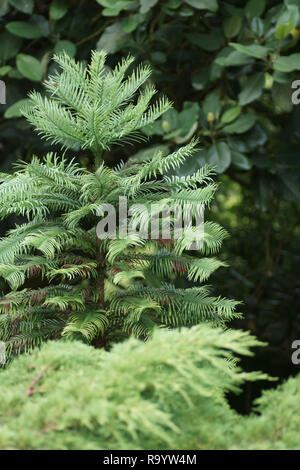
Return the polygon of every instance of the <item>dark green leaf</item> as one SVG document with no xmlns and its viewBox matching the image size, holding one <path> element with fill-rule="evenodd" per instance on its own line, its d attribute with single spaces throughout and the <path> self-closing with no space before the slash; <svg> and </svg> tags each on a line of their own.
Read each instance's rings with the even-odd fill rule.
<svg viewBox="0 0 300 470">
<path fill-rule="evenodd" d="M 252 164 L 250 160 L 245 156 L 239 152 L 235 151 L 232 151 L 231 154 L 231 160 L 233 165 L 240 169 L 246 170 L 250 170 L 252 168 Z"/>
<path fill-rule="evenodd" d="M 218 10 L 218 4 L 217 0 L 184 0 L 187 4 L 197 9 L 206 9 L 215 12 Z"/>
<path fill-rule="evenodd" d="M 140 12 L 143 14 L 148 12 L 151 8 L 157 4 L 158 0 L 140 0 L 141 7 L 140 8 Z"/>
<path fill-rule="evenodd" d="M 12 70 L 12 67 L 8 65 L 0 67 L 0 76 L 4 76 Z"/>
<path fill-rule="evenodd" d="M 288 23 L 286 24 L 282 24 L 277 27 L 275 33 L 275 37 L 280 40 L 282 40 L 286 38 L 292 30 L 293 29 L 293 25 L 292 23 Z"/>
<path fill-rule="evenodd" d="M 51 5 L 50 8 L 49 14 L 51 19 L 55 21 L 57 21 L 64 17 L 67 12 L 69 7 L 69 3 L 68 0 L 54 0 Z"/>
<path fill-rule="evenodd" d="M 121 20 L 120 24 L 122 29 L 127 33 L 130 33 L 136 29 L 138 25 L 138 20 L 136 15 L 132 15 L 130 16 L 125 18 Z"/>
<path fill-rule="evenodd" d="M 16 22 L 11 22 L 6 25 L 7 30 L 13 34 L 20 37 L 28 39 L 35 39 L 39 38 L 43 36 L 43 33 L 39 27 L 33 24 L 27 22 L 19 21 L 14 21 Z"/>
<path fill-rule="evenodd" d="M 211 146 L 207 153 L 207 163 L 215 167 L 216 173 L 222 173 L 229 167 L 231 160 L 231 152 L 229 146 L 225 142 L 221 142 L 215 144 Z"/>
<path fill-rule="evenodd" d="M 227 124 L 233 121 L 240 115 L 241 111 L 241 106 L 236 106 L 229 109 L 224 112 L 221 118 L 221 122 L 225 124 Z"/>
<path fill-rule="evenodd" d="M 287 9 L 279 17 L 276 24 L 275 37 L 278 39 L 283 40 L 291 31 L 293 29 L 297 26 L 299 17 L 299 10 L 297 6 L 295 5 L 291 5 L 287 7 Z"/>
<path fill-rule="evenodd" d="M 250 56 L 253 57 L 260 59 L 266 57 L 268 53 L 269 49 L 266 47 L 259 45 L 252 44 L 250 45 L 245 46 L 241 44 L 233 43 L 232 42 L 228 44 L 233 47 L 238 51 Z"/>
<path fill-rule="evenodd" d="M 251 29 L 256 35 L 260 37 L 263 35 L 264 31 L 264 25 L 263 21 L 259 18 L 258 17 L 254 17 L 251 22 Z"/>
<path fill-rule="evenodd" d="M 17 56 L 16 63 L 18 71 L 26 78 L 27 78 L 34 81 L 41 81 L 43 76 L 41 63 L 34 57 L 30 55 L 24 54 L 18 54 Z"/>
<path fill-rule="evenodd" d="M 23 99 L 14 103 L 14 104 L 7 108 L 4 114 L 4 116 L 6 119 L 17 118 L 22 116 L 21 110 L 24 106 L 29 104 L 31 100 L 27 99 Z"/>
<path fill-rule="evenodd" d="M 260 97 L 261 94 L 265 83 L 265 77 L 263 72 L 261 72 L 254 75 L 248 79 L 245 86 L 241 92 L 239 94 L 239 103 L 242 107 L 243 106 L 250 103 Z"/>
<path fill-rule="evenodd" d="M 231 124 L 228 125 L 223 128 L 224 132 L 228 134 L 240 134 L 245 132 L 249 130 L 255 124 L 256 120 L 256 116 L 252 114 L 243 114 L 235 121 Z"/>
<path fill-rule="evenodd" d="M 119 23 L 115 23 L 107 28 L 106 29 L 100 38 L 97 44 L 97 50 L 105 49 L 108 53 L 112 54 L 116 52 L 122 48 L 128 39 L 128 35 L 123 31 Z"/>
<path fill-rule="evenodd" d="M 34 6 L 34 1 L 32 0 L 9 0 L 9 2 L 13 7 L 22 12 L 26 14 L 32 14 Z"/>
<path fill-rule="evenodd" d="M 258 17 L 262 15 L 265 9 L 266 4 L 265 0 L 249 0 L 244 9 L 246 16 L 252 18 L 256 16 Z"/>
<path fill-rule="evenodd" d="M 232 16 L 224 21 L 224 33 L 227 38 L 231 38 L 236 36 L 239 32 L 241 27 L 242 21 L 241 17 L 239 16 Z"/>
<path fill-rule="evenodd" d="M 193 73 L 192 80 L 192 85 L 195 90 L 203 90 L 209 81 L 210 70 L 209 68 L 205 68 L 201 70 L 201 71 L 194 74 Z"/>
<path fill-rule="evenodd" d="M 249 56 L 244 53 L 238 51 L 234 51 L 230 50 L 228 54 L 225 56 L 219 57 L 215 59 L 215 63 L 222 66 L 238 66 L 248 64 L 246 65 L 251 64 L 252 59 L 249 59 Z"/>
<path fill-rule="evenodd" d="M 288 56 L 279 57 L 274 63 L 273 66 L 274 69 L 279 71 L 282 72 L 290 72 L 294 70 L 300 70 L 300 53 L 295 53 Z"/>
<path fill-rule="evenodd" d="M 13 57 L 18 53 L 20 49 L 22 44 L 22 40 L 20 38 L 10 34 L 9 32 L 2 32 L 0 35 L 0 60 L 4 62 L 5 62 Z"/>
<path fill-rule="evenodd" d="M 214 51 L 218 50 L 222 46 L 224 42 L 224 38 L 221 33 L 222 32 L 218 29 L 214 29 L 210 34 L 194 33 L 187 34 L 187 37 L 191 43 L 196 45 L 202 49 L 208 51 Z"/>
<path fill-rule="evenodd" d="M 64 51 L 71 57 L 74 57 L 76 54 L 76 49 L 77 49 L 75 44 L 69 41 L 65 40 L 61 40 L 56 43 L 54 50 L 55 53 L 60 53 Z"/>
<path fill-rule="evenodd" d="M 207 117 L 208 113 L 213 113 L 215 119 L 219 114 L 221 110 L 221 105 L 219 96 L 214 92 L 213 92 L 206 96 L 206 97 L 203 103 L 203 110 L 206 117 Z"/>
</svg>

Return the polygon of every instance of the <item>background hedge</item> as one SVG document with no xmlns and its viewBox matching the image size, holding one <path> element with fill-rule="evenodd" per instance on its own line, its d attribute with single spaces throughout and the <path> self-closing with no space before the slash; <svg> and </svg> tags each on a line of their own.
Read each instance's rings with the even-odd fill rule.
<svg viewBox="0 0 300 470">
<path fill-rule="evenodd" d="M 20 114 L 20 108 L 32 88 L 43 91 L 43 82 L 55 66 L 51 59 L 54 52 L 65 50 L 77 59 L 88 60 L 91 49 L 106 49 L 109 53 L 109 65 L 114 66 L 119 59 L 130 53 L 136 58 L 135 64 L 142 62 L 152 64 L 154 82 L 174 103 L 174 109 L 166 113 L 157 124 L 146 130 L 153 146 L 167 153 L 197 135 L 200 139 L 201 149 L 184 167 L 180 174 L 188 174 L 207 162 L 215 165 L 222 185 L 210 215 L 229 230 L 232 238 L 225 243 L 223 255 L 231 267 L 215 274 L 211 282 L 228 297 L 244 300 L 244 319 L 232 325 L 250 330 L 261 339 L 268 341 L 269 347 L 257 352 L 256 359 L 244 359 L 243 366 L 248 370 L 256 368 L 254 361 L 272 374 L 285 377 L 300 369 L 291 363 L 291 342 L 300 336 L 300 279 L 299 275 L 300 171 L 299 147 L 300 135 L 300 108 L 291 102 L 292 82 L 300 76 L 299 28 L 300 0 L 251 0 L 247 2 L 236 0 L 225 1 L 209 0 L 55 0 L 51 2 L 35 0 L 3 0 L 0 6 L 0 77 L 7 85 L 7 105 L 0 105 L 0 171 L 10 171 L 16 159 L 29 160 L 33 153 L 42 156 L 48 149 Z M 142 145 L 115 149 L 110 155 L 112 165 L 133 155 L 141 161 L 148 156 Z M 249 411 L 252 398 L 260 391 L 249 384 L 237 408 L 244 412 Z M 81 165 L 90 167 L 89 155 L 81 152 L 79 158 Z M 6 293 L 7 285 L 0 279 L 0 289 Z M 0 229 L 3 234 L 9 227 L 2 223 Z"/>
</svg>

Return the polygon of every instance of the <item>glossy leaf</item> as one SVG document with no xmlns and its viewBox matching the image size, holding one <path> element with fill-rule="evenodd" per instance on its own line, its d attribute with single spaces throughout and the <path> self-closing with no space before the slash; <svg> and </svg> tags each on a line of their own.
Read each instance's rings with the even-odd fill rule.
<svg viewBox="0 0 300 470">
<path fill-rule="evenodd" d="M 243 106 L 252 102 L 258 98 L 259 98 L 262 93 L 265 82 L 265 77 L 263 72 L 254 75 L 248 79 L 245 85 L 242 90 L 239 94 L 238 96 L 240 105 Z"/>
<path fill-rule="evenodd" d="M 187 4 L 197 9 L 206 9 L 213 12 L 216 12 L 218 8 L 218 4 L 217 0 L 184 0 Z"/>
<path fill-rule="evenodd" d="M 18 71 L 26 78 L 30 80 L 37 81 L 41 81 L 43 75 L 41 63 L 34 57 L 26 54 L 18 54 L 16 61 Z"/>
<path fill-rule="evenodd" d="M 212 145 L 209 149 L 207 153 L 207 163 L 213 166 L 218 173 L 222 173 L 229 167 L 231 160 L 231 152 L 229 146 L 225 142 L 221 142 Z"/>
<path fill-rule="evenodd" d="M 7 24 L 6 27 L 8 31 L 16 36 L 17 36 L 28 39 L 37 39 L 42 37 L 43 33 L 39 27 L 35 25 L 28 22 L 19 21 L 15 21 Z"/>
<path fill-rule="evenodd" d="M 226 134 L 241 134 L 248 131 L 248 130 L 252 128 L 256 121 L 256 116 L 252 114 L 242 114 L 237 120 L 230 124 L 224 127 L 223 129 Z"/>
</svg>

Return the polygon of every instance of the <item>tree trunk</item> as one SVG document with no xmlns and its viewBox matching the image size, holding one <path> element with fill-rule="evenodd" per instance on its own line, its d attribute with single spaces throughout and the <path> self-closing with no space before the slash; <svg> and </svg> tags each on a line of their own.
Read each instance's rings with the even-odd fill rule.
<svg viewBox="0 0 300 470">
<path fill-rule="evenodd" d="M 99 309 L 105 309 L 104 291 L 105 271 L 105 256 L 101 250 L 101 245 L 102 241 L 97 238 L 96 247 L 96 256 L 98 276 L 97 278 L 96 285 L 97 292 L 99 296 L 97 304 Z M 92 344 L 93 344 L 95 348 L 106 348 L 106 341 L 105 336 L 99 333 L 99 336 L 93 340 Z"/>
</svg>

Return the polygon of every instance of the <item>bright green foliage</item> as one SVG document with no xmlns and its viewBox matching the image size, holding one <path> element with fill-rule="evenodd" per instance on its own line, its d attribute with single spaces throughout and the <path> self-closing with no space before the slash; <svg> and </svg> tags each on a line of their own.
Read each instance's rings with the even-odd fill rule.
<svg viewBox="0 0 300 470">
<path fill-rule="evenodd" d="M 201 139 L 201 150 L 192 154 L 183 165 L 175 169 L 176 175 L 188 177 L 206 164 L 213 164 L 219 173 L 227 172 L 214 216 L 222 225 L 230 226 L 231 240 L 226 245 L 226 258 L 230 258 L 231 270 L 218 270 L 213 281 L 214 287 L 229 296 L 245 299 L 243 328 L 250 328 L 272 344 L 272 355 L 266 355 L 274 367 L 278 360 L 282 364 L 282 342 L 289 344 L 298 336 L 299 312 L 299 219 L 300 177 L 299 154 L 299 107 L 293 104 L 291 94 L 300 95 L 291 86 L 299 71 L 299 2 L 292 0 L 279 1 L 203 0 L 133 0 L 117 2 L 113 0 L 57 0 L 50 2 L 30 0 L 6 0 L 0 3 L 0 76 L 7 88 L 7 105 L 0 106 L 0 171 L 10 171 L 11 165 L 20 156 L 28 162 L 34 152 L 38 155 L 47 155 L 51 140 L 72 147 L 76 156 L 84 167 L 94 161 L 89 149 L 98 155 L 98 166 L 101 154 L 91 133 L 92 122 L 69 105 L 57 108 L 59 101 L 50 103 L 44 99 L 32 118 L 42 109 L 57 115 L 63 114 L 67 135 L 56 128 L 54 133 L 44 134 L 48 141 L 41 141 L 21 115 L 28 91 L 34 88 L 41 90 L 43 83 L 57 68 L 50 58 L 64 50 L 72 57 L 87 62 L 90 49 L 105 49 L 109 55 L 108 64 L 113 67 L 117 61 L 132 54 L 138 62 L 149 64 L 158 85 L 176 104 L 158 120 L 140 130 L 155 138 L 156 147 L 166 155 L 195 136 Z M 42 232 L 46 226 L 33 216 L 33 209 L 41 210 L 33 196 L 16 201 L 12 195 L 16 187 L 9 192 L 14 208 L 10 209 L 9 197 L 0 201 L 4 208 L 0 229 L 2 236 L 16 221 L 15 215 L 22 207 L 31 222 L 1 242 L 1 255 L 9 259 L 1 263 L 0 292 L 7 292 L 7 280 L 12 284 L 12 292 L 1 302 L 4 339 L 11 338 L 16 350 L 30 347 L 48 337 L 59 337 L 64 330 L 66 336 L 81 337 L 88 341 L 96 337 L 105 322 L 103 311 L 94 310 L 73 324 L 71 320 L 91 303 L 69 292 L 76 287 L 95 293 L 98 277 L 98 260 L 83 251 L 85 237 L 78 237 L 79 228 L 85 236 L 97 219 L 92 212 L 75 224 L 77 250 L 59 250 L 66 232 L 65 217 L 75 210 L 58 208 L 62 197 L 66 206 L 70 188 L 56 187 L 49 178 L 46 192 L 44 178 L 42 195 L 51 194 L 42 205 L 48 213 L 40 218 L 48 225 L 53 222 L 50 211 L 65 231 L 56 235 L 51 246 L 49 237 L 37 239 L 34 225 Z M 185 430 L 189 429 L 189 443 L 176 441 L 174 447 L 233 448 L 299 448 L 299 378 L 290 380 L 276 391 L 268 392 L 261 401 L 262 417 L 237 418 L 227 408 L 210 415 L 193 413 L 184 425 L 180 438 L 185 438 Z M 130 274 L 113 271 L 118 259 L 111 263 L 113 272 L 106 271 L 105 287 L 126 289 L 139 283 L 149 287 L 155 278 L 160 286 L 162 276 L 177 286 L 189 286 L 187 273 L 174 272 L 172 252 L 164 246 L 150 248 L 153 263 L 157 252 L 158 274 L 152 269 L 130 268 Z M 23 359 L 20 366 L 14 364 L 5 399 L 18 388 L 24 416 L 19 406 L 16 420 L 5 424 L 1 445 L 21 447 L 17 436 L 24 436 L 30 420 L 34 396 L 24 399 L 24 386 L 15 385 L 23 378 L 30 384 L 40 375 L 35 369 L 25 371 Z M 59 433 L 60 415 L 54 432 L 50 427 L 36 426 L 31 442 L 42 440 L 49 448 L 66 433 L 73 438 L 79 435 L 68 428 Z M 129 163 L 143 159 L 154 151 L 145 142 L 145 147 L 134 148 Z M 10 261 L 11 250 L 27 237 L 23 230 L 28 230 L 30 246 Z M 118 337 L 124 322 L 105 330 L 106 344 Z M 132 141 L 143 139 L 139 129 L 131 126 L 125 139 Z M 108 125 L 110 141 L 119 143 L 120 129 Z M 128 158 L 129 153 L 116 148 L 114 161 Z M 15 405 L 12 400 L 4 412 L 7 420 L 13 416 Z M 145 257 L 144 247 L 132 247 L 125 252 L 131 257 L 136 250 Z M 69 198 L 81 205 L 82 189 L 76 185 L 76 197 Z M 103 160 L 110 159 L 109 149 L 103 140 Z M 199 422 L 207 431 L 207 439 L 200 440 Z M 79 364 L 81 359 L 71 347 L 60 343 L 63 353 L 68 346 Z M 76 350 L 92 354 L 93 350 L 76 343 Z M 57 76 L 47 84 L 57 94 Z M 82 169 L 72 166 L 71 172 L 82 179 Z M 114 111 L 104 118 L 100 108 L 98 117 L 109 123 Z M 71 397 L 77 385 L 74 378 L 72 390 L 63 384 Z M 231 203 L 238 194 L 238 206 L 235 211 Z M 58 301 L 67 308 L 61 311 L 53 304 Z M 83 404 L 78 397 L 73 415 Z M 71 255 L 75 254 L 74 263 L 65 268 Z M 195 414 L 195 434 L 189 427 Z M 135 277 L 137 271 L 147 274 L 144 279 Z M 33 247 L 40 243 L 48 255 Z M 212 267 L 212 258 L 207 258 L 205 268 Z M 60 355 L 53 344 L 50 355 Z M 97 363 L 87 380 L 94 379 Z M 81 140 L 74 142 L 74 127 Z M 190 274 L 200 268 L 188 265 Z M 286 362 L 285 372 L 295 372 Z M 49 157 L 49 164 L 52 169 L 55 156 Z M 42 198 L 36 184 L 33 193 Z M 42 350 L 45 364 L 48 347 Z M 66 398 L 62 389 L 58 402 Z M 74 411 L 65 405 L 66 415 Z M 32 357 L 25 363 L 34 366 Z M 69 259 L 61 261 L 65 252 Z M 63 172 L 69 167 L 66 159 Z M 191 253 L 183 252 L 184 260 Z M 67 370 L 72 371 L 69 359 Z M 42 386 L 38 398 L 42 400 Z M 62 81 L 60 91 L 67 83 Z M 195 263 L 196 253 L 191 254 Z"/>
<path fill-rule="evenodd" d="M 142 135 L 138 133 L 139 129 L 153 122 L 163 114 L 170 106 L 169 100 L 162 98 L 153 105 L 149 105 L 151 100 L 156 92 L 153 86 L 147 86 L 140 94 L 134 105 L 132 99 L 139 88 L 144 84 L 151 74 L 149 66 L 139 67 L 125 81 L 123 77 L 135 58 L 123 59 L 113 71 L 109 72 L 105 67 L 106 53 L 94 51 L 88 67 L 71 59 L 66 53 L 54 56 L 55 61 L 61 66 L 62 72 L 50 77 L 45 83 L 46 88 L 51 94 L 51 98 L 43 97 L 37 92 L 30 93 L 31 105 L 24 114 L 40 133 L 54 143 L 61 143 L 65 148 L 84 149 L 90 149 L 96 157 L 101 156 L 103 149 L 109 149 L 111 144 L 139 139 Z"/>
<path fill-rule="evenodd" d="M 244 188 L 250 188 L 257 205 L 262 209 L 272 206 L 275 198 L 299 201 L 299 167 L 294 148 L 299 139 L 298 110 L 291 100 L 291 94 L 298 91 L 290 87 L 299 72 L 299 2 L 295 0 L 273 0 L 269 3 L 264 0 L 232 0 L 226 1 L 210 0 L 80 0 L 58 0 L 41 4 L 38 0 L 5 0 L 0 7 L 1 28 L 0 39 L 0 75 L 7 85 L 7 105 L 0 108 L 3 119 L 0 124 L 0 134 L 6 145 L 4 164 L 14 160 L 18 154 L 30 156 L 32 143 L 35 149 L 41 144 L 31 135 L 31 130 L 21 118 L 20 109 L 29 90 L 41 85 L 53 73 L 54 67 L 51 57 L 64 51 L 80 60 L 87 60 L 90 49 L 107 50 L 112 64 L 132 53 L 137 62 L 149 64 L 161 89 L 175 101 L 177 107 L 151 130 L 159 142 L 167 147 L 186 142 L 194 135 L 202 137 L 203 149 L 192 157 L 185 170 L 190 173 L 205 163 L 213 163 L 220 173 L 227 171 L 233 179 L 237 179 Z M 76 130 L 86 142 L 88 126 L 80 127 L 75 119 L 75 126 L 70 128 L 69 141 Z M 82 115 L 79 123 L 86 122 Z M 10 120 L 16 118 L 12 126 Z"/>
<path fill-rule="evenodd" d="M 175 327 L 208 321 L 218 325 L 239 315 L 234 312 L 237 302 L 211 295 L 208 286 L 198 286 L 224 263 L 208 255 L 216 253 L 227 233 L 217 223 L 204 222 L 204 237 L 198 251 L 187 251 L 191 245 L 190 233 L 197 230 L 197 210 L 208 206 L 218 186 L 211 180 L 210 169 L 205 166 L 189 177 L 168 176 L 168 172 L 177 168 L 192 155 L 196 143 L 192 142 L 164 157 L 158 152 L 154 152 L 151 159 L 140 164 L 128 163 L 111 170 L 102 160 L 95 173 L 80 168 L 77 164 L 49 153 L 42 162 L 35 157 L 30 163 L 20 164 L 13 175 L 2 175 L 0 216 L 4 218 L 11 214 L 25 217 L 28 221 L 14 228 L 0 242 L 0 274 L 10 285 L 12 290 L 0 302 L 0 339 L 5 340 L 13 352 L 26 350 L 48 338 L 63 336 L 82 339 L 100 346 L 107 346 L 125 333 L 145 338 L 149 336 L 155 325 Z M 134 101 L 134 93 L 148 77 L 148 69 L 140 68 L 124 81 L 124 74 L 131 60 L 124 61 L 113 71 L 103 76 L 105 54 L 93 52 L 91 64 L 86 69 L 65 55 L 57 59 L 63 70 L 62 74 L 50 79 L 47 87 L 52 93 L 51 98 L 43 98 L 37 93 L 32 94 L 33 107 L 26 113 L 30 120 L 44 135 L 66 146 L 90 147 L 99 163 L 101 159 L 101 150 L 119 139 L 127 141 L 132 132 L 157 118 L 168 105 L 166 99 L 148 107 L 154 89 L 146 87 Z M 169 214 L 162 211 L 175 203 L 185 212 L 187 208 L 192 208 L 191 229 L 183 232 L 179 238 L 175 237 L 177 227 L 173 217 L 169 238 L 146 238 L 143 232 L 128 230 L 128 235 L 121 235 L 117 228 L 115 238 L 97 237 L 96 226 L 105 213 L 104 204 L 110 204 L 118 210 L 120 196 L 127 198 L 128 206 L 143 204 L 144 212 L 137 208 L 130 217 L 131 227 L 137 223 L 150 234 L 150 205 L 155 203 L 161 224 Z M 196 285 L 185 289 L 176 288 L 178 278 L 186 278 Z M 77 123 L 82 132 L 76 130 Z"/>
<path fill-rule="evenodd" d="M 59 54 L 64 50 L 71 56 L 84 63 L 89 60 L 90 50 L 106 50 L 108 54 L 107 66 L 113 67 L 130 53 L 136 61 L 151 67 L 153 79 L 158 89 L 172 99 L 174 106 L 152 125 L 144 128 L 164 154 L 174 151 L 177 145 L 185 145 L 193 137 L 200 138 L 201 148 L 176 171 L 179 176 L 192 174 L 205 164 L 213 164 L 221 175 L 222 189 L 212 215 L 215 221 L 229 228 L 231 238 L 221 254 L 230 260 L 230 269 L 219 270 L 213 280 L 216 291 L 244 301 L 242 328 L 248 328 L 251 323 L 257 335 L 268 340 L 278 353 L 267 361 L 280 367 L 283 351 L 281 345 L 284 340 L 289 344 L 298 337 L 299 285 L 299 212 L 300 190 L 299 140 L 300 132 L 299 106 L 293 104 L 292 97 L 299 98 L 299 88 L 293 88 L 292 83 L 299 78 L 300 4 L 298 0 L 223 0 L 123 0 L 59 0 L 44 2 L 37 0 L 3 0 L 0 4 L 0 78 L 6 83 L 7 105 L 0 105 L 0 171 L 11 172 L 13 163 L 20 158 L 29 162 L 33 153 L 40 156 L 51 152 L 50 141 L 42 140 L 20 113 L 29 90 L 41 90 L 49 75 L 55 74 L 56 64 L 51 60 L 54 53 Z M 118 159 L 127 159 L 130 155 L 129 148 L 121 149 L 114 145 L 112 154 L 104 150 L 102 158 L 119 163 Z M 88 149 L 75 154 L 83 167 L 93 164 L 93 158 Z M 235 196 L 239 195 L 237 223 L 235 234 L 231 216 L 233 211 L 229 203 Z M 140 159 L 149 154 L 150 148 L 146 142 L 131 149 Z M 0 237 L 16 222 L 13 215 L 0 223 Z M 0 275 L 0 292 L 6 292 L 6 283 Z M 294 371 L 288 365 L 285 374 Z"/>
<path fill-rule="evenodd" d="M 274 450 L 285 449 L 300 450 L 300 415 L 299 411 L 300 401 L 300 374 L 290 379 L 275 389 L 264 391 L 262 396 L 256 400 L 257 406 L 256 410 L 260 415 L 253 414 L 247 419 L 241 420 L 235 431 L 236 446 L 240 448 Z"/>
<path fill-rule="evenodd" d="M 202 324 L 192 328 L 179 331 L 156 331 L 151 341 L 145 344 L 133 338 L 114 346 L 110 352 L 96 350 L 79 343 L 56 343 L 50 342 L 39 351 L 20 357 L 5 371 L 0 374 L 0 448 L 5 449 L 167 449 L 223 448 L 232 445 L 234 432 L 240 418 L 230 410 L 224 398 L 224 391 L 235 390 L 245 379 L 254 380 L 265 376 L 258 373 L 245 374 L 236 367 L 231 356 L 232 352 L 249 355 L 249 348 L 260 343 L 247 333 L 239 331 L 227 331 Z"/>
<path fill-rule="evenodd" d="M 50 342 L 31 354 L 21 356 L 0 374 L 0 445 L 1 449 L 193 449 L 300 449 L 299 439 L 300 419 L 299 409 L 300 377 L 292 378 L 278 388 L 267 391 L 259 400 L 258 414 L 253 412 L 249 417 L 238 415 L 228 407 L 223 394 L 229 390 L 235 390 L 246 380 L 266 379 L 262 373 L 242 373 L 231 356 L 232 352 L 249 355 L 249 348 L 260 344 L 245 332 L 212 328 L 206 325 L 199 325 L 179 331 L 156 331 L 151 340 L 145 344 L 133 338 L 114 346 L 110 352 L 96 350 L 78 342 L 58 343 Z"/>
</svg>

